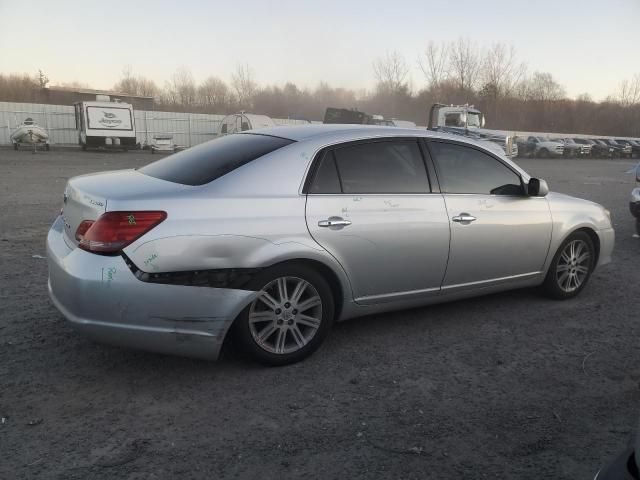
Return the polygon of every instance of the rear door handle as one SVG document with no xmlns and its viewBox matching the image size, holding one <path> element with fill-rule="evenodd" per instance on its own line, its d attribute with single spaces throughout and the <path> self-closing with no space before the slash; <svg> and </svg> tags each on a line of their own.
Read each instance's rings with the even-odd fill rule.
<svg viewBox="0 0 640 480">
<path fill-rule="evenodd" d="M 340 217 L 331 217 L 328 219 L 319 221 L 318 224 L 319 227 L 343 227 L 351 225 L 352 222 L 344 219 Z"/>
<path fill-rule="evenodd" d="M 461 213 L 457 216 L 452 217 L 452 221 L 460 223 L 467 224 L 477 220 L 477 218 L 467 213 Z"/>
</svg>

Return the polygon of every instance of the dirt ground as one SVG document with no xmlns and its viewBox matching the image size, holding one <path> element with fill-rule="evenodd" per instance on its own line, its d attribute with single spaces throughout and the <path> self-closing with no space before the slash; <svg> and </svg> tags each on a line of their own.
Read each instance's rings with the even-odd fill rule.
<svg viewBox="0 0 640 480">
<path fill-rule="evenodd" d="M 549 301 L 533 290 L 523 290 L 460 302 L 358 319 L 337 325 L 324 346 L 306 362 L 282 368 L 266 368 L 249 363 L 232 352 L 217 364 L 97 345 L 75 333 L 48 300 L 44 236 L 59 211 L 66 179 L 82 173 L 139 166 L 156 158 L 147 153 L 17 152 L 2 148 L 0 160 L 0 478 L 106 479 L 227 478 L 561 479 L 592 478 L 601 465 L 627 445 L 637 424 L 640 374 L 640 296 L 640 247 L 628 209 L 628 196 L 634 182 L 629 171 L 636 160 L 524 160 L 520 162 L 531 174 L 547 179 L 552 189 L 598 201 L 611 210 L 618 236 L 612 264 L 597 271 L 585 291 L 576 299 L 564 302 Z"/>
</svg>

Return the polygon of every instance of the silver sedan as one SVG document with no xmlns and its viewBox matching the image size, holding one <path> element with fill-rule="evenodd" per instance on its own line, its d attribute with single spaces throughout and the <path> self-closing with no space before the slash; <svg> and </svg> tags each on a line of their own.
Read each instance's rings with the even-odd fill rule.
<svg viewBox="0 0 640 480">
<path fill-rule="evenodd" d="M 595 267 L 610 262 L 615 237 L 608 211 L 596 203 L 549 191 L 545 181 L 530 176 L 486 143 L 424 130 L 340 125 L 267 128 L 225 136 L 136 169 L 74 177 L 65 188 L 63 210 L 48 233 L 49 289 L 54 304 L 75 328 L 97 341 L 174 354 L 216 359 L 224 340 L 231 335 L 249 356 L 268 365 L 297 362 L 317 350 L 335 321 L 539 284 L 548 295 L 559 300 L 574 297 L 584 288 Z"/>
</svg>

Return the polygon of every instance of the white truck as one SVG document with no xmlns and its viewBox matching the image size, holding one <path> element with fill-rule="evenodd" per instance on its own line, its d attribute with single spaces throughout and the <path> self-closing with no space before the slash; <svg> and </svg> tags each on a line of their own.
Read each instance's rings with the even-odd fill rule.
<svg viewBox="0 0 640 480">
<path fill-rule="evenodd" d="M 432 105 L 429 115 L 428 124 L 428 129 L 445 132 L 491 142 L 500 146 L 508 158 L 515 158 L 518 154 L 518 148 L 517 144 L 514 140 L 514 135 L 503 131 L 484 129 L 485 119 L 483 114 L 472 105 L 446 105 L 437 103 Z"/>
<path fill-rule="evenodd" d="M 128 150 L 136 147 L 136 132 L 133 106 L 127 103 L 104 101 L 84 101 L 75 103 L 75 117 L 79 143 L 83 150 L 102 147 Z"/>
</svg>

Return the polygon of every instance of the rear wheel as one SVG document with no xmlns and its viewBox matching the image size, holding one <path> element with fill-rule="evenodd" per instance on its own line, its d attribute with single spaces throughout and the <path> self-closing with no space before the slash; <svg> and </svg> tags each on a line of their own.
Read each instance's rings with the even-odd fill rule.
<svg viewBox="0 0 640 480">
<path fill-rule="evenodd" d="M 296 264 L 286 264 L 267 269 L 249 283 L 249 288 L 258 290 L 258 296 L 240 315 L 234 324 L 234 335 L 243 350 L 253 359 L 261 363 L 271 365 L 284 365 L 297 362 L 312 354 L 321 344 L 329 332 L 334 318 L 334 302 L 331 290 L 323 277 L 314 270 L 304 265 Z"/>
<path fill-rule="evenodd" d="M 544 282 L 543 287 L 547 295 L 556 299 L 566 299 L 574 297 L 584 288 L 588 281 L 595 265 L 595 251 L 592 240 L 588 234 L 580 231 L 569 236 L 562 244 L 555 255 Z"/>
</svg>

